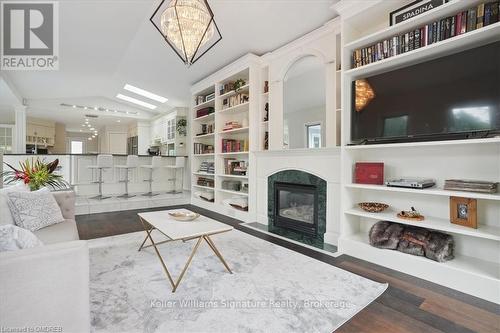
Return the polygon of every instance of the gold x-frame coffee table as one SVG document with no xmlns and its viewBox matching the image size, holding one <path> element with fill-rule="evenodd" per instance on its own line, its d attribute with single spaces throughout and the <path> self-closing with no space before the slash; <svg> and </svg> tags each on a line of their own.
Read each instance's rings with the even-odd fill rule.
<svg viewBox="0 0 500 333">
<path fill-rule="evenodd" d="M 200 216 L 197 220 L 186 222 L 174 220 L 168 213 L 170 211 L 158 211 L 154 212 L 139 213 L 138 215 L 146 233 L 146 237 L 140 246 L 138 251 L 148 247 L 153 247 L 158 257 L 166 275 L 172 287 L 172 292 L 176 291 L 203 239 L 220 260 L 228 272 L 232 274 L 232 272 L 219 250 L 218 250 L 210 236 L 221 233 L 227 232 L 233 230 L 233 227 L 216 221 L 204 216 Z M 175 241 L 186 241 L 198 239 L 188 259 L 175 283 L 158 249 L 157 245 Z M 152 237 L 152 230 L 157 230 L 168 239 L 159 242 L 155 242 Z M 151 244 L 145 245 L 148 239 Z"/>
</svg>

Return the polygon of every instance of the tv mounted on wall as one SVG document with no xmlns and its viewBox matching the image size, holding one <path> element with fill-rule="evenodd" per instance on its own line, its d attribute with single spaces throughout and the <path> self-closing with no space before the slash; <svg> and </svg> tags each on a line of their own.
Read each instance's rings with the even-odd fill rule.
<svg viewBox="0 0 500 333">
<path fill-rule="evenodd" d="M 353 144 L 443 140 L 488 137 L 500 135 L 500 41 L 426 62 L 361 79 L 352 82 L 351 138 Z"/>
</svg>

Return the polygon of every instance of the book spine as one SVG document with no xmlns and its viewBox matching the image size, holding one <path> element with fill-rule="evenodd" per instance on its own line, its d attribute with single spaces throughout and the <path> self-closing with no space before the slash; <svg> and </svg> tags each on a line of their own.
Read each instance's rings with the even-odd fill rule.
<svg viewBox="0 0 500 333">
<path fill-rule="evenodd" d="M 455 36 L 456 34 L 456 16 L 452 16 L 450 20 L 451 21 L 450 26 L 450 38 Z"/>
<path fill-rule="evenodd" d="M 442 19 L 440 22 L 440 26 L 439 41 L 441 41 L 445 39 L 445 33 L 446 25 L 445 23 L 446 19 Z"/>
<path fill-rule="evenodd" d="M 484 13 L 485 5 L 484 3 L 477 5 L 476 22 L 476 28 L 478 29 L 483 27 L 484 25 Z"/>
<path fill-rule="evenodd" d="M 475 30 L 477 25 L 476 23 L 477 21 L 477 10 L 476 8 L 472 8 L 468 10 L 467 25 L 467 32 Z"/>
<path fill-rule="evenodd" d="M 412 48 L 417 49 L 421 47 L 420 44 L 420 29 L 416 29 L 414 33 L 414 47 Z"/>
<path fill-rule="evenodd" d="M 460 34 L 466 33 L 467 29 L 467 11 L 465 11 L 461 13 L 461 27 Z"/>
<path fill-rule="evenodd" d="M 404 47 L 404 52 L 408 52 L 409 48 L 409 33 L 407 33 L 403 36 L 405 36 L 405 40 L 404 44 L 405 48 Z"/>
</svg>

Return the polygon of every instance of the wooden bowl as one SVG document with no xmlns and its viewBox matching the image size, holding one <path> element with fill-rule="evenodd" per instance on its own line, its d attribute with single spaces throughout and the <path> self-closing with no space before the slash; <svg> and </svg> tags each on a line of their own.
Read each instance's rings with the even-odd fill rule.
<svg viewBox="0 0 500 333">
<path fill-rule="evenodd" d="M 382 212 L 383 211 L 389 207 L 389 205 L 383 203 L 371 202 L 361 202 L 363 203 L 358 203 L 358 206 L 365 211 L 369 212 L 374 213 Z"/>
<path fill-rule="evenodd" d="M 168 214 L 174 219 L 178 221 L 192 221 L 199 217 L 201 215 L 200 214 L 192 212 L 169 212 Z"/>
</svg>

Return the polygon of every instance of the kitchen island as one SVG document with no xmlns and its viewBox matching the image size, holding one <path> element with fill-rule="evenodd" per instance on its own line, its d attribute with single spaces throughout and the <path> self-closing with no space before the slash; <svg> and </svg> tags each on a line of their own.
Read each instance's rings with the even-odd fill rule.
<svg viewBox="0 0 500 333">
<path fill-rule="evenodd" d="M 97 154 L 45 154 L 41 155 L 25 154 L 4 154 L 3 161 L 17 168 L 19 163 L 31 158 L 35 159 L 38 158 L 46 162 L 50 162 L 59 158 L 59 166 L 56 172 L 61 175 L 74 189 L 78 196 L 90 196 L 98 194 L 98 186 L 95 182 L 98 178 L 98 173 L 88 167 L 97 164 Z M 181 170 L 175 170 L 164 168 L 159 168 L 154 170 L 153 175 L 153 192 L 165 193 L 173 190 L 173 181 L 168 180 L 175 178 L 179 180 L 183 178 L 185 184 L 189 179 L 185 177 L 181 177 Z M 124 193 L 124 184 L 122 181 L 125 177 L 125 170 L 113 167 L 109 169 L 105 169 L 103 173 L 103 193 L 106 195 L 116 196 Z M 149 170 L 139 167 L 130 170 L 129 179 L 130 179 L 129 190 L 130 194 L 138 194 L 148 192 L 148 185 Z M 113 154 L 113 166 L 126 164 L 127 155 L 117 154 Z M 163 166 L 174 165 L 177 156 L 161 156 Z M 151 165 L 152 156 L 148 155 L 139 155 L 139 165 Z M 184 188 L 184 184 L 180 184 L 178 180 L 177 185 L 177 190 Z M 183 172 L 187 173 L 187 162 Z M 178 156 L 187 159 L 187 156 Z M 4 170 L 8 169 L 4 164 Z"/>
</svg>

